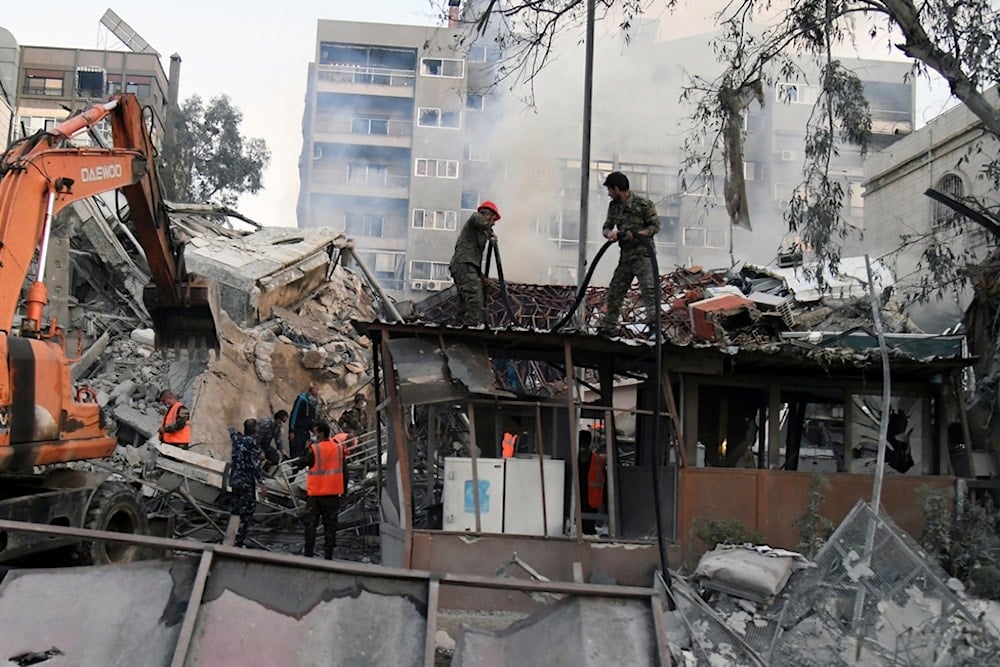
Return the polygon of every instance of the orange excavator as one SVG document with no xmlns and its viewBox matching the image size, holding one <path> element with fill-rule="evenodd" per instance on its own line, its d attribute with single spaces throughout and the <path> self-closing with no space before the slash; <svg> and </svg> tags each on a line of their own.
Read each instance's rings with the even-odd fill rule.
<svg viewBox="0 0 1000 667">
<path fill-rule="evenodd" d="M 13 143 L 0 158 L 0 473 L 0 518 L 143 533 L 148 525 L 130 486 L 88 473 L 61 469 L 31 475 L 34 466 L 107 457 L 117 444 L 105 429 L 102 411 L 89 387 L 73 385 L 64 337 L 56 322 L 43 320 L 47 298 L 44 275 L 53 217 L 69 203 L 108 191 L 121 190 L 153 279 L 144 292 L 144 301 L 151 316 L 158 346 L 217 349 L 214 285 L 185 274 L 180 247 L 172 240 L 153 159 L 155 149 L 140 106 L 132 94 L 121 94 L 47 130 Z M 67 140 L 105 120 L 110 122 L 113 148 L 72 147 Z M 0 560 L 8 560 L 32 552 L 31 538 L 0 533 Z M 102 562 L 131 559 L 135 549 L 94 544 L 87 560 Z M 37 273 L 24 298 L 24 313 L 18 313 L 24 286 L 34 259 Z"/>
</svg>

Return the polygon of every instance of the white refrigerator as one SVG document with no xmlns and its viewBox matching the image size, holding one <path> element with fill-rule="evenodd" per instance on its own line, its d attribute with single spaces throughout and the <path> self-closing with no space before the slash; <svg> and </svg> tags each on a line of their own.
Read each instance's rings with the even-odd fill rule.
<svg viewBox="0 0 1000 667">
<path fill-rule="evenodd" d="M 565 460 L 544 458 L 544 488 L 542 482 L 543 471 L 537 456 L 522 458 L 518 457 L 507 459 L 504 490 L 504 515 L 503 532 L 511 534 L 556 536 L 563 534 L 563 521 L 565 469 Z M 544 491 L 544 514 L 543 509 L 543 487 Z"/>
<path fill-rule="evenodd" d="M 445 462 L 443 497 L 443 516 L 442 529 L 448 531 L 476 531 L 474 482 L 472 472 L 472 458 L 446 457 Z M 477 463 L 477 474 L 481 533 L 503 533 L 504 473 L 504 459 L 478 458 Z"/>
</svg>

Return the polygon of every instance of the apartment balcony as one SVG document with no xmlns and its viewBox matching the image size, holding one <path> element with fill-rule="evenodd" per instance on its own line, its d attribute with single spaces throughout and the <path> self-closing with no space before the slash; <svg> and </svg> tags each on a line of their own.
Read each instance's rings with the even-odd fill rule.
<svg viewBox="0 0 1000 667">
<path fill-rule="evenodd" d="M 412 120 L 353 117 L 341 115 L 334 116 L 318 113 L 314 122 L 313 137 L 314 142 L 409 148 L 412 142 L 413 128 Z"/>
<path fill-rule="evenodd" d="M 413 97 L 416 74 L 416 70 L 406 70 L 338 64 L 321 64 L 316 66 L 317 88 L 318 92 L 333 92 L 395 97 Z"/>
<path fill-rule="evenodd" d="M 380 173 L 373 167 L 359 169 L 357 165 L 344 162 L 333 162 L 325 160 L 314 160 L 309 176 L 310 191 L 315 193 L 350 196 L 364 196 L 403 199 L 408 199 L 410 178 L 408 172 L 403 175 L 394 175 L 390 173 Z"/>
</svg>

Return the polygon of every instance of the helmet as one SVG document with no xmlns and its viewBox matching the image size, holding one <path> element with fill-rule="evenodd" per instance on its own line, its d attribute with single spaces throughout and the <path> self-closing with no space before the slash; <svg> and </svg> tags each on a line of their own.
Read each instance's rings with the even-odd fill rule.
<svg viewBox="0 0 1000 667">
<path fill-rule="evenodd" d="M 495 203 L 489 200 L 484 200 L 486 201 L 481 202 L 477 208 L 477 211 L 481 209 L 485 208 L 491 211 L 495 214 L 495 220 L 498 221 L 501 219 L 500 213 Z"/>
</svg>

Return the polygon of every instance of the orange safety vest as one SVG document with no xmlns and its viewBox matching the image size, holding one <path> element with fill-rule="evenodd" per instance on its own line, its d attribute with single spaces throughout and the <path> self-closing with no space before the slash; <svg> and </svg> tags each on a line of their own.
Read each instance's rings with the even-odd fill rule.
<svg viewBox="0 0 1000 667">
<path fill-rule="evenodd" d="M 502 458 L 513 458 L 518 437 L 516 434 L 509 432 L 505 432 L 503 437 L 502 446 Z"/>
<path fill-rule="evenodd" d="M 344 449 L 343 442 L 347 434 L 339 434 L 328 440 L 311 444 L 314 461 L 312 466 L 308 469 L 306 489 L 308 496 L 320 496 L 343 495 L 345 490 L 344 469 Z M 338 440 L 341 435 L 345 436 Z"/>
<path fill-rule="evenodd" d="M 161 435 L 162 442 L 174 445 L 190 445 L 191 436 L 190 421 L 188 421 L 182 429 L 172 432 L 164 431 Z M 184 406 L 180 401 L 176 401 L 168 410 L 164 417 L 162 425 L 164 427 L 175 423 L 178 411 Z"/>
<path fill-rule="evenodd" d="M 592 452 L 588 475 L 588 503 L 591 508 L 599 508 L 603 502 L 603 494 L 605 479 L 606 456 Z"/>
</svg>

